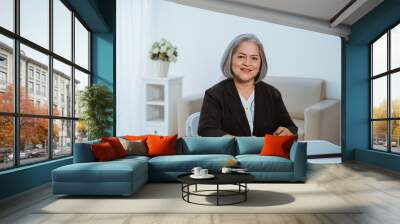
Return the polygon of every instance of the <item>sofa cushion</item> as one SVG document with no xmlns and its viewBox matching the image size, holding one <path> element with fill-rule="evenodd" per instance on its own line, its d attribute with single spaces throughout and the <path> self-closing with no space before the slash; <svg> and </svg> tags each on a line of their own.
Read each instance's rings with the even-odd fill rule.
<svg viewBox="0 0 400 224">
<path fill-rule="evenodd" d="M 100 161 L 100 162 L 113 160 L 117 158 L 118 158 L 115 151 L 110 143 L 106 142 L 104 142 L 97 144 L 93 144 L 91 145 L 91 149 L 96 159 L 96 161 Z"/>
<path fill-rule="evenodd" d="M 153 156 L 171 155 L 175 155 L 176 153 L 176 147 L 177 135 L 165 136 L 153 135 L 149 135 L 146 141 L 148 149 L 148 156 L 155 157 Z"/>
<path fill-rule="evenodd" d="M 139 155 L 143 156 L 147 155 L 147 150 L 145 142 L 141 140 L 127 140 L 123 138 L 119 138 L 119 140 L 124 148 L 125 152 L 126 150 L 126 155 Z"/>
<path fill-rule="evenodd" d="M 148 170 L 142 167 L 147 166 L 146 162 L 139 160 L 124 161 L 114 160 L 116 161 L 103 162 L 81 163 L 72 164 L 57 168 L 52 172 L 53 176 L 53 181 L 62 182 L 128 182 L 132 181 L 132 177 L 134 172 L 141 172 L 144 170 Z M 147 175 L 144 171 L 142 175 Z"/>
<path fill-rule="evenodd" d="M 282 157 L 272 156 L 249 155 L 239 155 L 235 157 L 238 161 L 241 168 L 247 168 L 249 172 L 292 172 L 293 170 L 293 163 L 289 160 Z"/>
<path fill-rule="evenodd" d="M 212 172 L 218 171 L 226 164 L 229 159 L 236 159 L 230 155 L 225 155 L 207 154 L 205 155 L 185 155 L 163 156 L 155 157 L 149 160 L 149 170 L 153 172 L 156 171 L 171 172 L 169 171 L 180 172 L 191 172 L 192 167 L 202 167 L 208 169 Z"/>
<path fill-rule="evenodd" d="M 102 138 L 101 139 L 102 143 L 104 142 L 108 142 L 112 147 L 114 151 L 117 158 L 121 158 L 126 156 L 126 152 L 123 146 L 117 137 L 104 137 Z"/>
<path fill-rule="evenodd" d="M 260 153 L 264 143 L 264 141 L 263 137 L 256 137 L 252 136 L 250 137 L 236 137 L 236 143 L 237 141 L 236 148 L 236 155 L 251 154 L 258 154 Z"/>
<path fill-rule="evenodd" d="M 292 145 L 296 138 L 296 135 L 280 136 L 266 134 L 264 137 L 264 144 L 262 149 L 260 153 L 260 155 L 265 156 L 278 156 L 283 157 L 287 159 L 289 159 L 290 150 Z"/>
<path fill-rule="evenodd" d="M 178 141 L 177 150 L 177 154 L 193 155 L 206 154 L 218 154 L 235 155 L 235 139 L 232 137 L 183 137 Z"/>
</svg>

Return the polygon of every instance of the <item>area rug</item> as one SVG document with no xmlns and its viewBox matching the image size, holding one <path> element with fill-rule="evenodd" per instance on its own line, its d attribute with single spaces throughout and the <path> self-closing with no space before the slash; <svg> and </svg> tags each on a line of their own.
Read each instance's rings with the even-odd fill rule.
<svg viewBox="0 0 400 224">
<path fill-rule="evenodd" d="M 68 196 L 56 197 L 55 200 L 41 207 L 36 213 L 77 214 L 97 214 L 154 213 L 360 213 L 360 208 L 356 205 L 345 201 L 333 193 L 318 185 L 314 184 L 288 184 L 276 183 L 268 184 L 263 183 L 248 184 L 249 189 L 247 201 L 236 205 L 216 206 L 198 205 L 188 203 L 182 200 L 181 193 L 181 185 L 176 183 L 152 183 L 144 185 L 135 195 L 129 197 L 76 197 Z M 191 196 L 191 200 L 198 203 L 214 204 L 216 196 Z M 209 190 L 216 189 L 214 185 L 201 185 L 197 190 Z M 231 197 L 223 197 L 222 203 L 228 203 L 241 198 Z M 234 186 L 223 188 L 228 190 Z"/>
</svg>

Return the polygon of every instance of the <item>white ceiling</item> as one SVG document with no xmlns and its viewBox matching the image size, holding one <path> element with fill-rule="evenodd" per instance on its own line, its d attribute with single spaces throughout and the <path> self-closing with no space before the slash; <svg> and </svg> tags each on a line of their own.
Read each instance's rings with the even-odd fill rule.
<svg viewBox="0 0 400 224">
<path fill-rule="evenodd" d="M 167 0 L 177 3 L 214 11 L 250 18 L 279 24 L 313 31 L 335 35 L 347 38 L 351 31 L 350 26 L 378 5 L 384 0 Z"/>
<path fill-rule="evenodd" d="M 225 1 L 240 3 L 262 8 L 274 9 L 279 11 L 286 12 L 298 15 L 311 17 L 313 18 L 326 20 L 328 21 L 348 3 L 352 0 L 253 0 L 249 1 L 243 0 L 227 0 Z"/>
</svg>

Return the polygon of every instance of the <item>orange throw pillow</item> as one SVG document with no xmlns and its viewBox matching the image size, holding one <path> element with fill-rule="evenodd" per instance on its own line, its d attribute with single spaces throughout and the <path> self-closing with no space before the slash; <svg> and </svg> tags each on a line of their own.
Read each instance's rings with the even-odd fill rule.
<svg viewBox="0 0 400 224">
<path fill-rule="evenodd" d="M 163 136 L 151 135 L 147 137 L 148 156 L 155 157 L 153 156 L 170 155 L 175 155 L 176 153 L 176 145 L 177 135 L 169 136 Z"/>
<path fill-rule="evenodd" d="M 264 142 L 263 147 L 260 153 L 260 155 L 265 156 L 278 156 L 283 157 L 287 159 L 289 159 L 290 155 L 290 149 L 296 137 L 295 135 L 285 136 L 278 136 L 266 134 L 264 137 Z"/>
<path fill-rule="evenodd" d="M 133 135 L 126 135 L 125 134 L 124 139 L 131 141 L 139 141 L 137 140 L 143 141 L 145 142 L 148 137 L 148 135 L 135 136 Z"/>
<path fill-rule="evenodd" d="M 112 160 L 117 158 L 117 157 L 113 148 L 111 144 L 107 142 L 103 142 L 98 144 L 93 144 L 91 145 L 91 149 L 96 159 L 96 160 L 101 162 L 103 161 L 107 161 Z"/>
<path fill-rule="evenodd" d="M 118 138 L 116 137 L 103 137 L 101 140 L 101 142 L 106 142 L 110 143 L 110 144 L 114 150 L 115 154 L 117 157 L 118 158 L 125 157 L 126 155 L 126 151 L 123 146 L 120 142 Z"/>
</svg>

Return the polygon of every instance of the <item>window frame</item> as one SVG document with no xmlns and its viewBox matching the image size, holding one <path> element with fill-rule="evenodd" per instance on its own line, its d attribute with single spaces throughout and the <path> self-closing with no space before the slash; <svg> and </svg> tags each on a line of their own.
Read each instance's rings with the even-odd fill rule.
<svg viewBox="0 0 400 224">
<path fill-rule="evenodd" d="M 61 159 L 67 157 L 73 156 L 75 139 L 75 126 L 80 117 L 75 117 L 75 111 L 73 106 L 70 116 L 59 116 L 53 115 L 53 98 L 54 94 L 53 85 L 53 60 L 57 60 L 71 67 L 71 83 L 75 83 L 75 69 L 87 74 L 89 78 L 88 86 L 92 86 L 91 51 L 91 41 L 92 31 L 79 15 L 65 0 L 59 0 L 71 13 L 70 24 L 71 22 L 71 58 L 67 59 L 53 51 L 53 34 L 54 30 L 53 26 L 54 22 L 53 11 L 53 0 L 48 0 L 49 4 L 49 45 L 48 49 L 27 39 L 20 35 L 20 0 L 13 0 L 14 19 L 14 30 L 12 31 L 0 26 L 0 35 L 13 39 L 13 54 L 11 74 L 14 79 L 14 91 L 13 96 L 14 108 L 13 112 L 0 112 L 0 116 L 8 117 L 12 117 L 13 121 L 13 151 L 14 157 L 13 166 L 10 167 L 0 168 L 0 172 L 17 168 L 45 162 L 56 159 Z M 50 111 L 45 115 L 20 113 L 20 60 L 20 45 L 22 44 L 48 56 L 49 60 L 48 67 L 48 74 L 45 94 L 48 96 L 48 107 Z M 43 118 L 47 119 L 48 125 L 47 147 L 48 153 L 47 157 L 37 162 L 21 164 L 20 157 L 20 118 Z M 54 156 L 53 137 L 53 122 L 57 120 L 71 121 L 71 154 L 59 156 Z M 88 32 L 88 53 L 89 61 L 88 70 L 75 63 L 75 27 L 74 23 L 76 17 Z M 30 72 L 26 73 L 26 82 L 32 81 L 34 86 L 34 92 L 36 92 L 35 87 L 36 83 L 42 83 L 41 75 L 43 71 L 39 72 L 39 80 L 36 79 L 36 70 L 34 67 L 33 74 L 33 79 L 31 79 Z M 71 89 L 72 97 L 71 102 L 74 106 L 75 100 L 75 85 L 72 85 Z M 31 68 L 27 63 L 27 71 Z M 42 94 L 37 95 L 42 97 Z"/>
<path fill-rule="evenodd" d="M 394 154 L 400 154 L 400 152 L 392 152 L 392 129 L 391 125 L 392 121 L 400 121 L 400 117 L 392 117 L 391 104 L 392 104 L 391 93 L 392 89 L 391 82 L 392 76 L 399 72 L 400 72 L 400 67 L 391 69 L 391 30 L 396 27 L 400 25 L 400 21 L 397 21 L 374 39 L 368 44 L 369 50 L 369 107 L 369 149 L 375 151 L 384 152 Z M 373 118 L 373 88 L 373 81 L 377 79 L 382 77 L 386 77 L 387 96 L 387 103 L 386 108 L 387 112 L 385 118 Z M 386 34 L 387 36 L 387 60 L 386 71 L 382 73 L 374 75 L 373 72 L 373 44 Z M 375 121 L 386 121 L 386 133 L 387 137 L 386 140 L 386 151 L 374 148 L 373 123 Z"/>
</svg>

